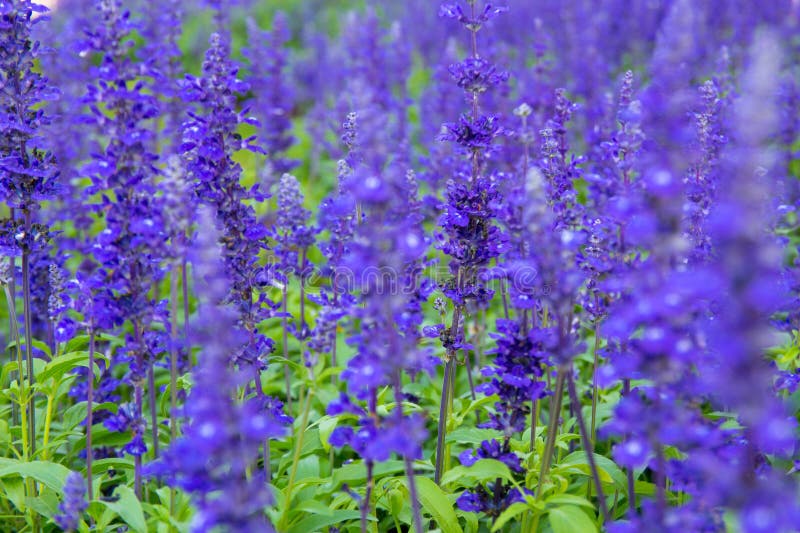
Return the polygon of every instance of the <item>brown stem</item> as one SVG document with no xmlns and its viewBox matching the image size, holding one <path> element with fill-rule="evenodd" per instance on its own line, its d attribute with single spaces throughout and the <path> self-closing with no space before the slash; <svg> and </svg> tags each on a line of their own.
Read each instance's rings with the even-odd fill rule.
<svg viewBox="0 0 800 533">
<path fill-rule="evenodd" d="M 583 445 L 586 451 L 588 462 L 597 493 L 598 502 L 605 522 L 609 522 L 609 514 L 605 499 L 599 474 L 589 436 L 583 417 L 580 401 L 576 391 L 574 380 L 571 369 L 567 370 L 567 380 L 568 390 L 575 417 L 576 417 Z"/>
<path fill-rule="evenodd" d="M 547 441 L 546 439 L 545 448 L 541 461 L 540 474 L 536 494 L 538 500 L 541 496 L 545 479 L 549 471 L 553 451 L 555 447 L 555 443 L 560 415 L 565 377 L 563 368 L 559 368 L 556 379 L 555 388 L 550 407 L 550 418 L 548 426 Z"/>
<path fill-rule="evenodd" d="M 366 462 L 366 487 L 364 500 L 361 506 L 361 533 L 367 533 L 367 522 L 370 506 L 371 495 L 373 487 L 373 463 L 369 458 Z"/>
</svg>

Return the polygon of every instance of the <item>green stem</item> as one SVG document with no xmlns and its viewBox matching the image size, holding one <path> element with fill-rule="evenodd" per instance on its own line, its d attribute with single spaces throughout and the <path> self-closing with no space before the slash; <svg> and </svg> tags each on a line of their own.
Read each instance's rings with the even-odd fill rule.
<svg viewBox="0 0 800 533">
<path fill-rule="evenodd" d="M 295 440 L 295 446 L 288 484 L 285 491 L 286 505 L 280 519 L 278 531 L 286 531 L 286 522 L 291 505 L 292 492 L 295 481 L 308 420 L 312 398 L 314 394 L 313 390 L 309 389 L 307 396 L 306 394 L 301 422 L 298 428 L 298 434 Z"/>
<path fill-rule="evenodd" d="M 447 429 L 447 424 L 450 413 L 449 407 L 452 402 L 453 390 L 452 390 L 454 382 L 452 378 L 455 371 L 455 358 L 451 358 L 446 362 L 443 381 L 443 386 L 440 404 L 436 453 L 435 464 L 435 482 L 439 484 L 442 476 L 446 470 L 445 464 L 445 440 Z"/>
<path fill-rule="evenodd" d="M 554 393 L 550 406 L 550 417 L 548 422 L 547 439 L 545 443 L 545 448 L 541 460 L 540 472 L 535 497 L 538 501 L 541 497 L 545 480 L 548 473 L 557 435 L 558 423 L 560 416 L 565 378 L 565 374 L 564 369 L 560 367 L 557 374 Z M 533 517 L 530 527 L 526 531 L 529 533 L 535 533 L 538 529 L 541 513 L 537 511 Z"/>
<path fill-rule="evenodd" d="M 632 519 L 636 514 L 636 504 L 634 468 L 625 468 L 628 488 L 628 516 Z M 630 379 L 623 379 L 623 395 L 626 396 L 631 393 L 631 384 Z"/>
<path fill-rule="evenodd" d="M 288 350 L 288 324 L 287 320 L 288 308 L 288 287 L 284 286 L 282 290 L 282 309 L 283 313 L 282 322 L 282 331 L 283 355 L 285 360 L 284 365 L 284 375 L 286 402 L 287 409 L 290 414 L 292 411 L 291 384 L 291 377 L 288 362 L 289 357 Z"/>
<path fill-rule="evenodd" d="M 598 389 L 597 372 L 599 365 L 600 331 L 600 325 L 598 321 L 595 326 L 594 336 L 595 334 L 593 353 L 593 370 L 592 393 L 591 416 L 591 429 L 590 440 L 591 450 L 594 452 L 596 440 L 596 418 L 598 398 Z"/>
<path fill-rule="evenodd" d="M 533 458 L 535 451 L 535 442 L 536 436 L 537 424 L 540 414 L 541 404 L 542 403 L 535 399 L 532 402 L 531 423 L 530 446 L 531 457 Z"/>
<path fill-rule="evenodd" d="M 374 483 L 373 474 L 373 469 L 374 463 L 368 459 L 366 461 L 366 484 L 364 500 L 361 505 L 360 513 L 361 513 L 360 523 L 361 533 L 367 533 L 368 515 L 369 515 L 370 503 Z"/>
<path fill-rule="evenodd" d="M 86 456 L 87 484 L 89 499 L 93 498 L 93 485 L 92 462 L 93 458 L 92 439 L 93 417 L 93 398 L 94 376 L 94 361 L 95 343 L 94 328 L 90 322 L 89 329 L 89 365 L 87 375 L 87 402 L 86 425 Z"/>
<path fill-rule="evenodd" d="M 17 370 L 19 393 L 19 398 L 20 416 L 21 436 L 23 452 L 22 456 L 24 463 L 28 461 L 29 454 L 28 445 L 28 437 L 29 437 L 27 417 L 27 410 L 23 408 L 26 388 L 24 385 L 25 381 L 24 376 L 24 357 L 22 352 L 20 335 L 18 325 L 18 318 L 15 307 L 15 300 L 10 285 L 4 285 L 4 289 L 10 318 L 11 334 L 14 341 L 17 355 Z"/>
<path fill-rule="evenodd" d="M 423 533 L 422 522 L 414 472 L 412 459 L 408 456 L 404 456 L 404 463 L 409 493 L 409 497 L 411 501 L 412 515 L 415 533 Z M 403 414 L 403 400 L 401 379 L 399 372 L 395 375 L 394 382 L 395 395 L 397 404 L 397 413 L 398 419 L 402 420 Z"/>
<path fill-rule="evenodd" d="M 53 391 L 48 394 L 47 401 L 43 439 L 42 460 L 47 461 L 48 459 L 48 448 L 49 438 L 52 421 L 52 415 L 54 399 L 55 389 L 59 386 L 56 384 Z"/>
<path fill-rule="evenodd" d="M 33 388 L 34 381 L 32 343 L 32 316 L 31 301 L 29 252 L 23 251 L 22 255 L 23 307 L 25 327 L 25 350 L 27 370 L 27 378 L 29 390 L 28 402 L 29 432 L 30 432 L 29 443 L 31 457 L 35 454 L 36 448 L 36 433 L 34 393 Z M 26 232 L 30 222 L 30 216 L 27 212 L 25 216 L 26 224 Z"/>
<path fill-rule="evenodd" d="M 153 445 L 154 460 L 159 457 L 159 429 L 157 407 L 154 370 L 154 365 L 150 364 L 148 371 L 148 392 L 150 407 L 151 429 Z"/>
<path fill-rule="evenodd" d="M 599 365 L 600 331 L 600 325 L 599 320 L 595 323 L 593 352 L 592 393 L 590 432 L 590 448 L 593 454 L 595 449 L 596 437 L 596 425 L 598 397 L 598 390 L 597 373 Z M 587 483 L 587 499 L 591 499 L 592 489 L 592 485 Z"/>
<path fill-rule="evenodd" d="M 141 421 L 144 426 L 143 407 L 143 384 L 144 376 L 138 375 L 134 384 L 134 407 L 136 420 Z M 134 322 L 134 335 L 137 348 L 135 356 L 137 371 L 141 372 L 145 365 L 143 349 L 142 335 L 141 328 L 138 322 Z M 142 499 L 142 485 L 143 479 L 142 466 L 142 455 L 138 454 L 134 456 L 134 493 L 138 499 Z M 143 426 L 142 431 L 147 431 Z"/>
</svg>

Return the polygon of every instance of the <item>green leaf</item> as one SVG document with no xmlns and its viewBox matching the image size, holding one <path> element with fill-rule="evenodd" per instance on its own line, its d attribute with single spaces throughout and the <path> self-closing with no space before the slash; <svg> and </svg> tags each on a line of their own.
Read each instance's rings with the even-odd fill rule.
<svg viewBox="0 0 800 533">
<path fill-rule="evenodd" d="M 343 483 L 353 485 L 366 480 L 366 468 L 362 460 L 341 467 L 334 470 L 333 475 L 334 486 L 338 486 Z M 395 474 L 404 471 L 404 462 L 399 460 L 389 460 L 375 465 L 373 476 L 375 479 L 390 474 Z"/>
<path fill-rule="evenodd" d="M 583 497 L 577 495 L 565 493 L 559 493 L 553 495 L 546 499 L 547 506 L 573 505 L 594 510 L 594 505 Z"/>
<path fill-rule="evenodd" d="M 0 481 L 0 489 L 7 499 L 11 501 L 14 505 L 20 511 L 24 509 L 25 495 L 25 484 L 22 478 L 14 478 L 10 479 L 7 479 Z"/>
<path fill-rule="evenodd" d="M 31 345 L 36 348 L 40 350 L 46 354 L 48 358 L 52 358 L 52 354 L 49 347 L 46 343 L 36 339 L 32 339 Z M 6 346 L 5 350 L 7 351 L 13 348 L 17 345 L 16 341 L 10 341 Z M 24 342 L 22 342 L 21 345 L 24 350 Z"/>
<path fill-rule="evenodd" d="M 440 487 L 427 477 L 416 477 L 416 486 L 422 508 L 432 516 L 443 533 L 463 533 L 452 504 L 447 496 Z M 407 480 L 403 480 L 407 487 Z"/>
<path fill-rule="evenodd" d="M 306 429 L 303 439 L 303 443 L 301 451 L 301 457 L 315 452 L 318 450 L 322 449 L 322 444 L 319 437 L 319 430 L 316 428 Z"/>
<path fill-rule="evenodd" d="M 295 505 L 293 505 L 292 512 L 295 513 L 302 513 L 320 515 L 318 514 L 329 516 L 333 514 L 334 510 L 327 505 L 315 499 L 311 499 L 302 501 Z"/>
<path fill-rule="evenodd" d="M 452 442 L 472 444 L 478 444 L 486 440 L 490 440 L 496 438 L 499 432 L 490 429 L 470 428 L 458 428 L 446 434 L 446 442 Z"/>
<path fill-rule="evenodd" d="M 477 410 L 482 410 L 487 405 L 492 404 L 497 401 L 497 396 L 486 396 L 469 402 L 462 410 L 458 412 L 458 416 L 462 418 L 471 413 Z"/>
<path fill-rule="evenodd" d="M 550 510 L 548 514 L 553 533 L 597 533 L 598 530 L 596 524 L 578 507 L 570 505 L 564 505 Z"/>
<path fill-rule="evenodd" d="M 291 527 L 287 533 L 312 533 L 324 530 L 327 526 L 340 524 L 346 521 L 360 519 L 360 512 L 352 510 L 337 510 L 329 515 L 313 515 L 304 519 Z M 375 517 L 368 517 L 373 520 Z"/>
<path fill-rule="evenodd" d="M 69 340 L 64 347 L 64 353 L 68 353 L 87 349 L 89 342 L 89 335 L 78 335 Z M 104 342 L 108 342 L 113 346 L 119 346 L 124 345 L 124 340 L 118 337 L 105 333 L 95 335 L 95 343 Z"/>
<path fill-rule="evenodd" d="M 491 531 L 493 533 L 498 531 L 510 520 L 516 517 L 520 514 L 531 509 L 525 502 L 517 502 L 512 504 L 502 513 L 498 516 L 493 525 Z"/>
<path fill-rule="evenodd" d="M 452 468 L 442 476 L 441 485 L 447 485 L 456 481 L 469 479 L 481 482 L 492 481 L 500 478 L 514 483 L 513 477 L 508 466 L 501 462 L 494 459 L 481 459 L 471 466 L 468 467 L 463 465 Z"/>
<path fill-rule="evenodd" d="M 104 505 L 114 512 L 132 528 L 135 532 L 147 533 L 147 525 L 140 501 L 136 497 L 132 489 L 124 485 L 119 485 L 115 491 L 118 500 L 112 502 L 110 501 L 100 500 Z"/>
<path fill-rule="evenodd" d="M 397 518 L 400 514 L 405 506 L 406 501 L 404 496 L 401 490 L 396 489 L 392 489 L 388 491 L 389 508 L 393 517 Z"/>
<path fill-rule="evenodd" d="M 72 352 L 60 356 L 46 364 L 43 370 L 37 376 L 37 381 L 44 382 L 51 378 L 59 380 L 67 373 L 79 367 L 89 367 L 89 356 L 88 352 Z M 100 367 L 95 360 L 96 371 L 100 373 Z"/>
<path fill-rule="evenodd" d="M 106 458 L 93 461 L 92 466 L 92 470 L 94 475 L 105 473 L 110 469 L 121 471 L 132 471 L 134 468 L 134 460 L 130 457 L 123 457 L 121 458 Z"/>
<path fill-rule="evenodd" d="M 634 486 L 635 494 L 649 495 L 650 496 L 656 494 L 656 485 L 653 483 L 642 481 L 636 480 Z"/>
<path fill-rule="evenodd" d="M 619 487 L 626 487 L 627 483 L 626 476 L 619 467 L 610 459 L 604 456 L 595 453 L 593 454 L 600 476 L 602 482 L 612 482 Z M 577 451 L 565 457 L 559 464 L 559 467 L 568 466 L 575 466 L 579 468 L 588 475 L 591 475 L 588 463 L 587 454 L 583 451 Z"/>
<path fill-rule="evenodd" d="M 24 478 L 32 478 L 58 493 L 61 493 L 67 476 L 71 471 L 61 464 L 43 461 L 35 461 L 24 463 L 15 461 L 15 464 L 8 465 L 0 468 L 0 478 L 12 476 L 20 476 Z"/>
<path fill-rule="evenodd" d="M 26 506 L 32 509 L 44 517 L 50 518 L 57 513 L 58 501 L 53 493 L 49 491 L 50 498 L 40 497 L 28 497 L 25 501 Z"/>
<path fill-rule="evenodd" d="M 69 407 L 63 414 L 63 428 L 66 430 L 71 430 L 84 421 L 86 417 L 87 407 L 87 402 L 83 401 Z M 92 408 L 93 412 L 107 410 L 112 413 L 116 413 L 118 409 L 118 404 L 110 402 L 103 403 L 93 403 Z"/>
<path fill-rule="evenodd" d="M 336 427 L 338 422 L 337 418 L 326 415 L 318 421 L 319 433 L 319 437 L 323 447 L 326 452 L 330 450 L 329 438 Z"/>
<path fill-rule="evenodd" d="M 478 516 L 476 513 L 466 512 L 460 510 L 456 512 L 458 513 L 459 518 L 463 518 L 465 525 L 465 533 L 478 533 L 480 528 Z"/>
</svg>

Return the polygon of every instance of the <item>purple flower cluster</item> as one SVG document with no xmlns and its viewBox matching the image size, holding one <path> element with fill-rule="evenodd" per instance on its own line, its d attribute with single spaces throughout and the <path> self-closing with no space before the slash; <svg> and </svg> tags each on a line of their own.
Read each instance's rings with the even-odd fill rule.
<svg viewBox="0 0 800 533">
<path fill-rule="evenodd" d="M 58 170 L 52 155 L 41 137 L 40 129 L 48 124 L 49 118 L 40 104 L 57 98 L 58 92 L 42 74 L 34 70 L 34 62 L 46 51 L 32 35 L 33 27 L 38 20 L 33 17 L 46 9 L 30 1 L 10 1 L 0 5 L 0 35 L 2 50 L 0 57 L 0 85 L 2 92 L 0 123 L 0 170 L 2 177 L 0 184 L 0 197 L 9 208 L 19 210 L 22 215 L 18 220 L 3 220 L 2 244 L 5 255 L 19 255 L 21 249 L 32 250 L 47 242 L 47 230 L 41 227 L 33 228 L 30 218 L 40 207 L 41 202 L 51 199 L 57 191 Z"/>
<path fill-rule="evenodd" d="M 86 499 L 86 487 L 84 478 L 80 473 L 71 471 L 67 476 L 63 490 L 64 494 L 63 500 L 58 507 L 58 513 L 54 517 L 55 522 L 63 531 L 70 532 L 76 531 L 81 523 L 83 514 L 86 510 L 88 506 Z"/>
<path fill-rule="evenodd" d="M 194 384 L 186 403 L 185 416 L 188 421 L 181 438 L 172 444 L 160 461 L 149 466 L 151 474 L 164 478 L 171 485 L 185 490 L 196 498 L 198 512 L 192 523 L 192 531 L 205 531 L 216 528 L 272 531 L 263 510 L 273 501 L 261 471 L 252 472 L 257 463 L 259 446 L 268 438 L 278 437 L 283 434 L 286 421 L 265 406 L 263 399 L 257 396 L 240 401 L 237 397 L 239 388 L 250 380 L 250 375 L 232 365 L 231 356 L 246 339 L 245 332 L 236 326 L 239 319 L 234 307 L 223 305 L 229 295 L 229 283 L 219 259 L 220 254 L 210 212 L 200 218 L 201 228 L 193 260 L 198 291 L 202 298 L 200 317 L 193 327 L 192 339 L 202 347 L 194 374 Z"/>
</svg>

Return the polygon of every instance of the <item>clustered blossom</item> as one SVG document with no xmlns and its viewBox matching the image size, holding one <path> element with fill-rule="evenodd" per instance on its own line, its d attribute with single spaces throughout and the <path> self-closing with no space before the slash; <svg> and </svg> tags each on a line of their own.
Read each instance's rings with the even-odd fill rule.
<svg viewBox="0 0 800 533">
<path fill-rule="evenodd" d="M 246 339 L 245 333 L 237 327 L 238 314 L 233 306 L 225 304 L 229 293 L 229 281 L 219 260 L 219 251 L 212 217 L 207 211 L 200 221 L 204 230 L 200 232 L 193 259 L 197 287 L 202 299 L 201 312 L 192 327 L 192 339 L 203 347 L 199 354 L 192 390 L 186 402 L 185 413 L 188 424 L 183 430 L 183 436 L 165 452 L 162 460 L 150 466 L 150 473 L 164 478 L 172 486 L 179 487 L 193 495 L 199 510 L 192 523 L 192 531 L 207 531 L 214 528 L 272 531 L 263 510 L 273 501 L 262 470 L 255 470 L 259 447 L 266 439 L 283 435 L 286 421 L 273 416 L 259 396 L 238 400 L 238 389 L 250 380 L 250 375 L 232 365 L 230 356 Z"/>
<path fill-rule="evenodd" d="M 376 393 L 381 386 L 399 387 L 402 372 L 412 373 L 429 368 L 429 360 L 426 350 L 418 346 L 422 316 L 419 307 L 420 297 L 424 300 L 431 288 L 429 283 L 414 283 L 424 256 L 426 245 L 419 220 L 410 209 L 416 200 L 416 189 L 410 188 L 404 172 L 398 168 L 389 168 L 380 176 L 368 176 L 362 188 L 354 194 L 363 207 L 365 220 L 355 228 L 348 255 L 344 259 L 343 265 L 347 266 L 357 284 L 359 306 L 354 306 L 351 312 L 360 322 L 358 329 L 354 329 L 348 341 L 358 349 L 342 374 L 351 395 L 368 403 L 368 413 L 374 413 Z M 397 452 L 415 451 L 401 454 L 416 458 L 421 452 L 418 439 L 403 444 Z M 408 423 L 418 426 L 420 421 L 415 417 L 409 417 Z M 381 457 L 394 448 L 382 447 Z M 420 435 L 422 430 L 418 428 L 409 434 Z M 388 423 L 395 423 L 390 416 Z M 392 446 L 401 446 L 399 441 Z"/>
<path fill-rule="evenodd" d="M 722 113 L 726 104 L 725 97 L 720 95 L 720 89 L 714 80 L 709 80 L 700 87 L 702 107 L 694 114 L 696 125 L 700 155 L 698 161 L 689 168 L 687 174 L 686 196 L 689 203 L 686 216 L 687 220 L 687 229 L 693 248 L 691 259 L 695 261 L 701 261 L 711 253 L 711 238 L 705 234 L 705 221 L 709 214 L 715 200 L 718 178 L 716 174 L 720 152 L 727 140 L 722 128 Z"/>
<path fill-rule="evenodd" d="M 304 200 L 297 178 L 289 174 L 284 174 L 280 179 L 277 189 L 277 218 L 274 232 L 276 243 L 274 251 L 279 260 L 280 268 L 284 275 L 295 274 L 302 276 L 309 266 L 306 254 L 309 248 L 314 244 L 315 231 L 309 220 L 311 212 L 303 207 Z"/>
<path fill-rule="evenodd" d="M 524 431 L 530 411 L 527 403 L 542 396 L 546 385 L 541 379 L 544 372 L 543 367 L 548 358 L 547 332 L 536 330 L 524 331 L 519 322 L 512 320 L 498 320 L 496 333 L 489 334 L 495 341 L 497 346 L 486 354 L 495 356 L 492 365 L 484 369 L 483 375 L 492 379 L 477 389 L 490 396 L 497 394 L 500 400 L 495 406 L 495 412 L 489 415 L 490 420 L 480 425 L 501 431 L 506 438 L 517 432 Z"/>
<path fill-rule="evenodd" d="M 43 201 L 51 199 L 57 190 L 58 170 L 52 155 L 45 147 L 38 130 L 49 123 L 49 117 L 40 104 L 57 98 L 58 93 L 46 77 L 34 70 L 34 62 L 46 51 L 32 35 L 33 25 L 38 21 L 34 17 L 47 9 L 28 0 L 4 1 L 0 7 L 0 45 L 2 49 L 0 56 L 0 104 L 2 111 L 0 122 L 0 169 L 2 176 L 0 183 L 0 197 L 7 206 L 28 215 L 37 211 Z M 24 248 L 30 250 L 46 241 L 46 228 L 40 227 L 32 230 L 30 220 L 3 220 L 2 246 L 7 254 Z"/>
<path fill-rule="evenodd" d="M 354 191 L 355 200 L 362 206 L 364 221 L 356 226 L 343 263 L 353 275 L 357 285 L 356 305 L 351 308 L 349 344 L 356 350 L 340 377 L 347 383 L 347 394 L 328 406 L 328 414 L 334 415 L 349 411 L 357 416 L 357 428 L 339 425 L 331 436 L 331 443 L 338 446 L 348 445 L 366 460 L 370 473 L 373 462 L 386 461 L 394 452 L 404 459 L 414 517 L 415 527 L 420 528 L 420 517 L 417 505 L 411 460 L 422 457 L 422 446 L 427 436 L 424 420 L 418 413 L 408 414 L 403 413 L 403 374 L 413 375 L 431 369 L 430 354 L 419 344 L 422 319 L 421 302 L 426 300 L 432 289 L 432 283 L 417 280 L 427 247 L 416 205 L 419 201 L 415 176 L 401 167 L 391 166 L 376 176 L 363 166 L 355 170 L 363 185 Z M 383 417 L 377 413 L 377 394 L 382 387 L 392 387 L 398 407 Z M 366 404 L 366 409 L 350 401 L 350 396 Z M 366 507 L 362 506 L 362 514 L 369 508 L 369 492 Z"/>
<path fill-rule="evenodd" d="M 133 332 L 125 332 L 125 346 L 114 356 L 113 366 L 127 365 L 127 373 L 123 381 L 133 389 L 132 406 L 122 405 L 117 415 L 105 420 L 106 426 L 114 431 L 131 431 L 131 440 L 123 449 L 135 458 L 136 493 L 141 493 L 142 456 L 146 453 L 144 406 L 145 382 L 149 380 L 149 389 L 153 389 L 153 366 L 158 356 L 166 351 L 161 333 L 154 327 L 169 322 L 164 308 L 152 299 L 151 290 L 164 276 L 164 260 L 172 254 L 168 244 L 164 210 L 157 196 L 158 156 L 154 153 L 155 133 L 149 125 L 161 112 L 160 103 L 152 92 L 154 71 L 148 64 L 138 62 L 131 56 L 132 34 L 140 28 L 119 0 L 98 0 L 95 4 L 96 16 L 86 29 L 80 52 L 82 56 L 98 59 L 90 68 L 96 82 L 87 86 L 83 101 L 89 112 L 82 120 L 94 128 L 96 141 L 92 151 L 92 159 L 83 170 L 92 180 L 85 192 L 84 204 L 106 224 L 86 249 L 87 259 L 80 265 L 77 288 L 80 294 L 74 301 L 92 335 L 101 330 L 113 330 L 129 323 Z M 156 416 L 151 416 L 150 427 L 157 428 Z M 113 380 L 99 387 L 107 391 Z M 114 109 L 110 116 L 105 109 Z"/>
<path fill-rule="evenodd" d="M 58 513 L 54 517 L 56 524 L 64 531 L 69 533 L 77 530 L 82 520 L 82 517 L 88 506 L 86 498 L 86 486 L 84 478 L 80 473 L 71 471 L 67 476 L 63 490 L 64 494 L 63 500 L 58 507 Z"/>
<path fill-rule="evenodd" d="M 487 165 L 494 140 L 505 132 L 497 117 L 483 112 L 479 105 L 479 95 L 504 83 L 508 76 L 478 54 L 474 44 L 482 23 L 503 10 L 487 4 L 483 13 L 473 18 L 464 14 L 460 5 L 445 4 L 440 7 L 440 16 L 457 19 L 467 29 L 473 40 L 471 55 L 461 62 L 451 66 L 450 71 L 457 85 L 463 89 L 471 106 L 471 111 L 460 115 L 457 123 L 444 123 L 440 140 L 452 142 L 464 155 L 464 161 L 455 167 L 455 176 L 447 182 L 444 202 L 439 207 L 442 213 L 439 219 L 441 250 L 451 258 L 449 267 L 453 276 L 443 287 L 445 293 L 459 309 L 469 300 L 483 306 L 493 295 L 478 278 L 478 270 L 487 266 L 505 250 L 506 236 L 494 222 L 497 206 L 501 203 L 497 177 Z M 454 338 L 444 338 L 448 350 L 456 349 L 460 335 L 458 311 L 451 326 L 444 334 Z M 474 16 L 475 4 L 469 3 Z"/>
<path fill-rule="evenodd" d="M 524 494 L 531 494 L 526 488 L 522 491 L 499 479 L 484 485 L 478 485 L 475 490 L 462 492 L 457 501 L 458 507 L 464 511 L 470 512 L 483 513 L 493 518 L 497 517 L 513 503 L 524 501 Z M 482 442 L 479 448 L 475 450 L 467 449 L 459 455 L 459 459 L 464 466 L 471 466 L 480 459 L 493 459 L 505 464 L 513 473 L 523 473 L 524 469 L 520 459 L 516 454 L 510 451 L 508 441 L 501 445 L 495 440 Z"/>
<path fill-rule="evenodd" d="M 296 142 L 292 134 L 292 113 L 294 104 L 293 91 L 287 75 L 288 52 L 287 43 L 290 38 L 287 17 L 282 13 L 276 13 L 273 19 L 273 26 L 270 32 L 261 31 L 252 19 L 248 19 L 248 39 L 256 45 L 244 51 L 248 58 L 252 72 L 248 79 L 250 87 L 255 96 L 254 109 L 263 127 L 260 137 L 261 145 L 266 153 L 268 163 L 265 167 L 266 179 L 270 182 L 296 167 L 300 163 L 287 157 L 285 152 Z"/>
<path fill-rule="evenodd" d="M 236 111 L 235 95 L 248 89 L 247 84 L 236 77 L 238 70 L 231 61 L 228 38 L 216 33 L 210 37 L 210 46 L 206 54 L 201 77 L 186 77 L 183 88 L 183 97 L 196 106 L 183 128 L 183 164 L 187 171 L 197 200 L 212 207 L 222 230 L 219 237 L 226 272 L 231 281 L 230 290 L 227 300 L 239 310 L 241 328 L 248 332 L 248 341 L 235 357 L 237 364 L 249 365 L 257 374 L 264 368 L 266 355 L 272 350 L 272 341 L 257 331 L 257 324 L 271 315 L 274 305 L 260 289 L 269 286 L 271 277 L 265 267 L 258 264 L 259 253 L 267 248 L 267 229 L 259 223 L 253 207 L 246 201 L 263 197 L 257 184 L 249 190 L 240 184 L 241 166 L 232 159 L 233 152 L 244 149 L 259 152 L 254 137 L 243 138 L 236 132 L 239 124 L 254 123 L 243 111 Z"/>
</svg>

